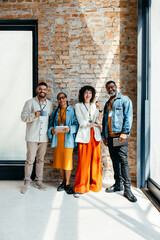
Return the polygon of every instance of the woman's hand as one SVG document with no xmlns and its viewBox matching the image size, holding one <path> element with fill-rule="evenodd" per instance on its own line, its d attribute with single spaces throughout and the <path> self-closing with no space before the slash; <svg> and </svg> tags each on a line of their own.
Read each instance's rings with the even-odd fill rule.
<svg viewBox="0 0 160 240">
<path fill-rule="evenodd" d="M 52 135 L 56 135 L 57 133 L 53 127 L 51 130 Z"/>
<path fill-rule="evenodd" d="M 103 104 L 97 101 L 96 102 L 96 108 L 97 108 L 101 111 L 103 111 Z"/>
<path fill-rule="evenodd" d="M 70 131 L 70 127 L 68 127 L 64 129 L 63 128 L 63 132 L 68 133 Z"/>
<path fill-rule="evenodd" d="M 90 127 L 94 127 L 98 124 L 91 122 L 93 123 L 89 123 L 85 126 Z"/>
<path fill-rule="evenodd" d="M 102 126 L 102 125 L 95 122 L 91 122 L 93 123 L 89 123 L 88 122 L 87 127 L 99 127 L 101 130 Z"/>
<path fill-rule="evenodd" d="M 108 143 L 106 139 L 103 139 L 103 142 L 106 147 L 108 147 Z"/>
<path fill-rule="evenodd" d="M 99 111 L 99 114 L 98 119 L 101 123 L 103 112 L 103 104 L 97 101 L 96 103 L 96 107 Z M 101 126 L 100 129 L 101 131 Z"/>
<path fill-rule="evenodd" d="M 102 131 L 102 124 L 96 123 L 95 122 L 95 127 L 97 127 L 101 130 L 99 131 Z"/>
<path fill-rule="evenodd" d="M 102 130 L 102 124 L 97 124 L 97 128 L 98 126 L 101 132 Z"/>
</svg>

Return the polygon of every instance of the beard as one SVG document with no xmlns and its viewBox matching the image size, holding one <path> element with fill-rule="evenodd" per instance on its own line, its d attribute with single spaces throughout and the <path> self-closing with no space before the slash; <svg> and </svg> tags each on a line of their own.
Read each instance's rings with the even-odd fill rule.
<svg viewBox="0 0 160 240">
<path fill-rule="evenodd" d="M 109 96 L 112 97 L 116 96 L 117 92 L 117 90 L 115 90 L 114 93 L 110 94 L 109 92 Z"/>
<path fill-rule="evenodd" d="M 38 94 L 40 98 L 45 98 L 46 97 L 46 93 L 40 93 Z M 41 95 L 42 94 L 44 95 Z"/>
</svg>

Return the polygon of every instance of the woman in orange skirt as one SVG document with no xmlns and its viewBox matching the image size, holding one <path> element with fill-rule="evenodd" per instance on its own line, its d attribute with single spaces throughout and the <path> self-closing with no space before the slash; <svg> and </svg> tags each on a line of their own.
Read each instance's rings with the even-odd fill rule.
<svg viewBox="0 0 160 240">
<path fill-rule="evenodd" d="M 68 104 L 67 97 L 65 93 L 62 92 L 57 95 L 58 105 L 59 103 L 58 107 L 55 112 L 53 112 L 48 132 L 49 136 L 52 141 L 51 147 L 55 148 L 54 149 L 53 166 L 53 168 L 57 168 L 60 169 L 60 173 L 62 177 L 63 181 L 57 189 L 57 191 L 61 191 L 65 190 L 67 194 L 73 194 L 73 191 L 70 185 L 70 182 L 71 172 L 73 168 L 73 161 L 72 159 L 73 149 L 75 145 L 75 133 L 77 132 L 78 126 L 78 122 L 75 113 L 74 109 L 70 106 Z"/>
<path fill-rule="evenodd" d="M 76 175 L 74 191 L 75 191 L 74 197 L 79 197 L 81 193 L 89 192 L 89 190 L 96 192 L 100 191 L 102 187 L 102 179 L 101 160 L 100 143 L 101 137 L 101 133 L 100 131 L 101 127 L 101 123 L 102 113 L 101 106 L 94 103 L 95 93 L 95 89 L 91 86 L 85 86 L 80 89 L 79 94 L 79 103 L 75 105 L 75 110 L 76 114 L 79 124 L 79 128 L 76 137 L 76 142 L 78 142 L 78 163 Z"/>
</svg>

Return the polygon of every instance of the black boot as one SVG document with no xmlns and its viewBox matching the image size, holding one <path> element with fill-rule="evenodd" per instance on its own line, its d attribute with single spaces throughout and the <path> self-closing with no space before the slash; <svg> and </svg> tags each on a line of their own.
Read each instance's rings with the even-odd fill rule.
<svg viewBox="0 0 160 240">
<path fill-rule="evenodd" d="M 107 188 L 106 189 L 105 191 L 109 193 L 111 192 L 122 191 L 123 191 L 123 185 L 121 184 L 116 184 L 115 182 L 115 184 Z"/>
<path fill-rule="evenodd" d="M 131 190 L 132 189 L 125 189 L 124 192 L 124 197 L 126 197 L 129 201 L 134 202 L 138 201 L 137 200 L 137 199 L 133 194 Z"/>
</svg>

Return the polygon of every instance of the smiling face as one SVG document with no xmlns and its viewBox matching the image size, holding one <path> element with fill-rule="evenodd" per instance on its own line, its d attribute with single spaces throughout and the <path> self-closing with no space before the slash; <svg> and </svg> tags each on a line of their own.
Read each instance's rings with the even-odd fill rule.
<svg viewBox="0 0 160 240">
<path fill-rule="evenodd" d="M 68 100 L 66 96 L 62 93 L 60 93 L 59 95 L 58 93 L 57 101 L 58 99 L 58 104 L 59 104 L 61 108 L 63 108 L 67 107 L 67 100 Z"/>
<path fill-rule="evenodd" d="M 113 83 L 109 83 L 108 85 L 107 83 L 106 89 L 108 93 L 110 96 L 110 97 L 114 97 L 116 95 L 117 91 L 117 86 Z"/>
<path fill-rule="evenodd" d="M 37 87 L 36 91 L 39 99 L 43 99 L 46 97 L 47 91 L 47 87 L 45 85 L 41 85 Z"/>
<path fill-rule="evenodd" d="M 90 101 L 92 97 L 92 91 L 90 90 L 86 90 L 84 93 L 84 102 L 86 103 L 90 103 Z"/>
</svg>

